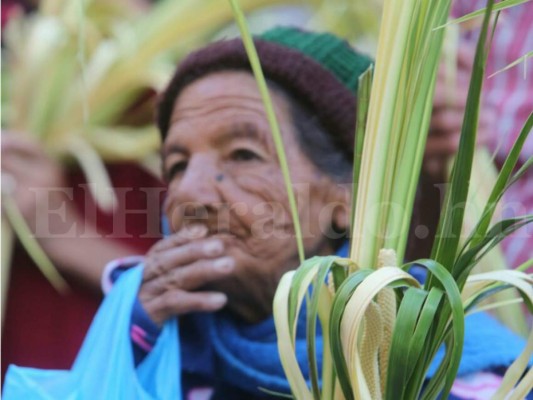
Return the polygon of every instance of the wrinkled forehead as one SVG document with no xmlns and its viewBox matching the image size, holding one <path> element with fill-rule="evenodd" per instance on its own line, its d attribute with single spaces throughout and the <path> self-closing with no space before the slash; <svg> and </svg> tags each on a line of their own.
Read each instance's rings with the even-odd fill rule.
<svg viewBox="0 0 533 400">
<path fill-rule="evenodd" d="M 263 101 L 254 78 L 250 73 L 242 71 L 225 71 L 211 74 L 192 82 L 183 89 L 176 101 L 171 115 L 169 133 L 165 139 L 165 143 L 176 136 L 175 132 L 183 133 L 188 130 L 192 131 L 200 125 L 205 129 L 214 129 L 218 127 L 234 131 L 236 137 L 266 141 L 270 141 L 270 130 Z M 276 91 L 270 91 L 271 97 L 278 122 L 287 129 L 287 125 L 292 123 L 286 99 Z"/>
<path fill-rule="evenodd" d="M 265 115 L 261 96 L 254 78 L 250 73 L 243 71 L 219 71 L 205 76 L 191 82 L 184 88 L 176 99 L 174 105 L 171 118 L 171 123 L 183 113 L 192 112 L 202 112 L 209 113 L 220 109 L 225 106 L 230 107 L 237 107 L 254 111 L 261 116 Z"/>
</svg>

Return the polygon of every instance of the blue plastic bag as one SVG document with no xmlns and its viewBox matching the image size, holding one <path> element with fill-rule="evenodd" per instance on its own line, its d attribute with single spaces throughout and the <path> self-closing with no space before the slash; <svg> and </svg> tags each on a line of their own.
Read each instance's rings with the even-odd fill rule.
<svg viewBox="0 0 533 400">
<path fill-rule="evenodd" d="M 172 400 L 181 399 L 180 366 L 177 320 L 173 319 L 166 323 L 154 348 L 136 369 L 134 364 L 130 334 L 130 317 L 132 308 L 142 277 L 142 267 L 138 266 L 122 274 L 110 293 L 106 297 L 97 313 L 71 370 L 42 370 L 11 365 L 6 374 L 3 391 L 4 400 L 38 399 L 61 400 L 115 400 L 119 399 L 138 400 L 167 399 Z"/>
</svg>

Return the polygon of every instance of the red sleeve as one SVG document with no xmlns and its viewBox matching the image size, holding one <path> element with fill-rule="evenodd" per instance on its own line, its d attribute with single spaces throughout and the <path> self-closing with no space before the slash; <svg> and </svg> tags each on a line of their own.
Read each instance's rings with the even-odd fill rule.
<svg viewBox="0 0 533 400">
<path fill-rule="evenodd" d="M 73 291 L 64 297 L 53 289 L 22 249 L 17 246 L 13 259 L 2 332 L 2 379 L 9 364 L 14 363 L 18 365 L 51 369 L 65 369 L 70 367 L 76 355 L 100 301 L 100 297 L 75 282 L 69 282 Z M 148 204 L 161 204 L 164 187 L 161 182 L 135 164 L 115 164 L 107 167 L 113 183 L 123 194 L 119 199 L 119 206 L 113 216 L 97 210 L 94 218 L 100 233 L 112 236 L 113 230 L 113 222 L 118 223 L 124 218 L 126 235 L 109 240 L 118 240 L 133 246 L 137 254 L 143 254 L 160 236 L 158 231 L 149 231 L 147 213 L 129 214 L 123 212 L 134 210 L 146 210 Z M 94 201 L 88 196 L 83 175 L 78 170 L 71 174 L 70 182 L 77 207 L 86 217 L 90 218 L 84 210 L 93 210 Z M 159 226 L 159 216 L 153 223 L 153 227 Z M 158 205 L 156 210 L 152 210 L 154 216 L 161 211 Z"/>
</svg>

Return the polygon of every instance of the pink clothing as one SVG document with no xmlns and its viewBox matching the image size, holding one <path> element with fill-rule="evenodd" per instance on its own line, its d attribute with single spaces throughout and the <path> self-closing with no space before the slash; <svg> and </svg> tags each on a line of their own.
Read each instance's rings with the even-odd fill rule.
<svg viewBox="0 0 533 400">
<path fill-rule="evenodd" d="M 491 398 L 500 386 L 503 378 L 501 376 L 487 372 L 480 372 L 463 377 L 457 378 L 454 383 L 451 390 L 451 395 L 459 399 L 480 400 L 485 400 Z"/>
<path fill-rule="evenodd" d="M 533 112 L 533 61 L 529 59 L 503 72 L 490 76 L 533 50 L 533 1 L 501 11 L 487 62 L 487 78 L 484 84 L 483 92 L 484 100 L 488 110 L 494 110 L 496 117 L 489 139 L 489 149 L 496 154 L 496 165 L 501 166 L 530 113 Z M 531 168 L 523 177 L 508 190 L 503 205 L 504 218 L 533 213 L 533 172 Z M 530 225 L 518 231 L 502 243 L 503 249 L 509 266 L 514 268 L 533 257 L 533 227 Z M 455 2 L 453 12 L 457 16 L 461 16 L 486 6 L 486 0 L 461 0 Z M 530 135 L 525 144 L 521 156 L 521 164 L 533 155 L 533 135 Z M 477 31 L 464 33 L 463 39 L 475 46 L 477 38 Z"/>
</svg>

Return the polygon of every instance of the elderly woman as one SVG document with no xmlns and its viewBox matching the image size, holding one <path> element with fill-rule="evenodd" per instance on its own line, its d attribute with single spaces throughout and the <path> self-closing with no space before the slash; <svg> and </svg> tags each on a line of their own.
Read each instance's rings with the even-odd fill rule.
<svg viewBox="0 0 533 400">
<path fill-rule="evenodd" d="M 143 279 L 132 314 L 132 338 L 136 362 L 141 363 L 156 341 L 162 324 L 169 318 L 180 317 L 182 364 L 181 378 L 185 398 L 247 399 L 268 397 L 266 391 L 289 392 L 277 354 L 275 331 L 271 318 L 273 297 L 281 275 L 299 264 L 298 255 L 286 192 L 262 102 L 241 41 L 235 39 L 214 43 L 192 54 L 180 65 L 162 98 L 158 111 L 158 124 L 164 141 L 162 149 L 163 169 L 168 185 L 165 212 L 169 233 L 145 256 Z M 276 28 L 257 38 L 256 45 L 270 89 L 297 195 L 306 255 L 347 254 L 341 235 L 348 227 L 349 193 L 339 184 L 350 182 L 357 78 L 372 62 L 369 58 L 356 52 L 344 42 L 329 34 L 316 34 L 288 28 Z M 468 323 L 478 327 L 467 331 L 465 353 L 460 373 L 466 375 L 483 370 L 491 370 L 483 375 L 468 376 L 474 388 L 478 378 L 495 387 L 501 379 L 490 369 L 507 366 L 519 352 L 521 343 L 491 319 L 482 315 Z M 454 388 L 457 398 L 470 398 L 471 393 L 464 383 Z M 506 346 L 501 348 L 494 344 L 494 336 L 484 335 L 486 331 L 498 336 Z M 305 362 L 305 341 L 296 345 L 301 349 L 301 362 Z"/>
<path fill-rule="evenodd" d="M 190 385 L 217 385 L 218 398 L 250 398 L 251 394 L 238 394 L 239 380 L 243 385 L 240 390 L 257 392 L 257 388 L 280 389 L 279 384 L 272 386 L 261 378 L 270 375 L 284 381 L 276 354 L 275 336 L 271 320 L 272 300 L 281 274 L 299 265 L 297 249 L 286 191 L 262 101 L 240 40 L 217 42 L 191 55 L 182 63 L 163 96 L 159 109 L 158 122 L 164 141 L 162 150 L 164 175 L 168 183 L 165 211 L 171 234 L 152 248 L 144 262 L 144 276 L 133 315 L 135 351 L 138 360 L 142 357 L 141 350 L 157 336 L 158 327 L 171 316 L 184 316 L 181 323 L 185 389 Z M 345 43 L 330 35 L 317 35 L 289 29 L 275 29 L 256 42 L 264 71 L 268 79 L 297 194 L 306 255 L 334 254 L 339 248 L 339 234 L 348 228 L 347 192 L 338 182 L 350 182 L 356 86 L 358 75 L 370 65 L 370 59 L 351 50 Z M 234 370 L 218 383 L 213 368 L 219 356 L 209 345 L 216 342 L 214 335 L 220 339 L 220 345 L 231 355 L 222 371 Z M 231 350 L 231 346 L 242 346 L 243 360 Z M 198 312 L 215 312 L 224 308 L 224 312 L 210 316 Z"/>
<path fill-rule="evenodd" d="M 145 277 L 139 296 L 143 306 L 155 322 L 160 323 L 169 317 L 193 311 L 215 311 L 224 306 L 244 320 L 253 323 L 265 320 L 272 312 L 272 298 L 279 279 L 284 272 L 298 265 L 298 256 L 287 197 L 282 176 L 262 101 L 252 74 L 247 69 L 247 57 L 239 41 L 233 40 L 214 44 L 190 56 L 180 67 L 163 97 L 159 111 L 158 122 L 164 141 L 162 152 L 164 174 L 168 183 L 165 211 L 173 235 L 156 245 L 147 258 Z M 369 59 L 353 52 L 333 36 L 313 36 L 291 30 L 270 32 L 258 45 L 266 75 L 270 80 L 274 105 L 286 148 L 293 180 L 296 184 L 307 255 L 330 254 L 336 251 L 336 243 L 331 237 L 332 229 L 344 231 L 348 225 L 346 209 L 342 206 L 326 214 L 327 206 L 333 204 L 347 205 L 348 197 L 338 183 L 350 181 L 350 152 L 342 149 L 350 147 L 355 97 L 325 67 L 301 53 L 308 47 L 312 51 L 317 42 L 326 50 L 325 61 L 334 61 L 329 54 L 342 56 L 345 73 L 353 79 L 371 63 Z M 273 42 L 285 38 L 302 47 L 300 52 Z M 185 240 L 183 231 L 192 226 L 197 240 Z M 331 70 L 341 67 L 332 62 Z"/>
<path fill-rule="evenodd" d="M 164 387 L 170 386 L 168 379 L 180 380 L 184 399 L 264 399 L 290 392 L 279 360 L 274 326 L 271 316 L 273 298 L 280 276 L 300 263 L 283 180 L 261 99 L 240 39 L 216 42 L 190 55 L 179 67 L 163 96 L 158 111 L 158 124 L 164 141 L 162 149 L 164 173 L 168 186 L 165 208 L 165 224 L 169 233 L 141 259 L 144 266 L 139 292 L 130 283 L 130 278 L 140 279 L 141 270 L 136 268 L 120 280 L 107 299 L 120 298 L 125 287 L 135 297 L 133 308 L 126 302 L 106 316 L 106 302 L 96 318 L 86 341 L 127 338 L 123 331 L 130 328 L 137 373 L 146 382 L 156 382 Z M 372 62 L 332 35 L 310 33 L 288 28 L 277 28 L 257 38 L 256 45 L 271 91 L 297 196 L 306 256 L 347 253 L 342 234 L 347 230 L 349 195 L 340 183 L 350 182 L 357 78 Z M 499 375 L 520 353 L 524 343 L 485 314 L 477 314 L 467 319 L 463 357 L 459 370 L 460 378 L 452 390 L 452 398 L 487 398 L 502 379 Z M 135 386 L 135 377 L 103 366 L 128 363 L 132 357 L 128 340 L 118 351 L 112 344 L 103 355 L 101 346 L 84 346 L 73 368 L 74 375 L 39 375 L 46 389 L 59 387 L 56 377 L 78 394 L 91 374 L 90 385 L 107 389 L 106 398 L 148 398 L 125 395 L 122 391 Z M 180 318 L 181 363 L 165 364 L 174 352 L 165 351 L 161 344 L 171 347 L 179 340 L 173 337 L 174 317 Z M 104 280 L 106 287 L 136 261 L 132 259 L 109 264 Z M 305 332 L 302 328 L 296 344 L 297 355 L 304 369 L 306 353 Z M 12 372 L 11 399 L 21 386 L 35 387 L 26 379 L 14 381 L 20 371 L 15 368 Z M 82 368 L 81 359 L 92 359 L 91 368 Z M 119 321 L 125 310 L 131 314 L 131 321 Z M 107 318 L 112 320 L 102 332 L 99 324 Z M 112 387 L 119 379 L 126 387 Z"/>
</svg>

